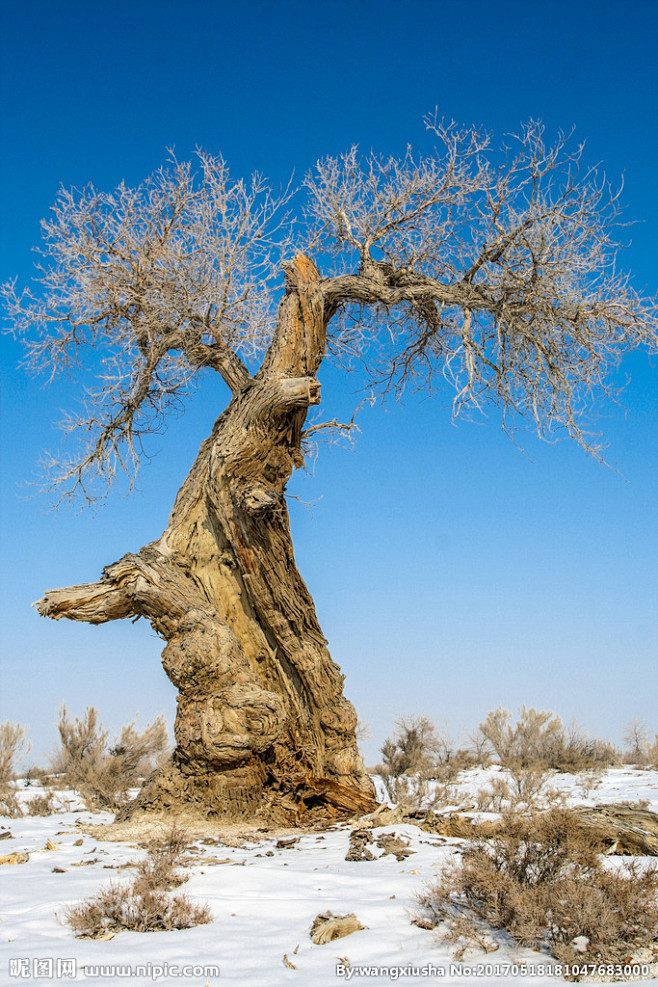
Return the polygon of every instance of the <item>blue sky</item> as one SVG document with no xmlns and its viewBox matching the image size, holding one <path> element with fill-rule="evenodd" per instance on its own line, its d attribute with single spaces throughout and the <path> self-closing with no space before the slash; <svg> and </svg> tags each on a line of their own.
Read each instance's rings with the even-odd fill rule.
<svg viewBox="0 0 658 987">
<path fill-rule="evenodd" d="M 658 14 L 654 3 L 475 1 L 467 6 L 436 0 L 327 0 L 323 5 L 300 2 L 37 0 L 19 4 L 2 0 L 2 122 L 0 279 L 29 280 L 40 228 L 61 184 L 112 189 L 120 180 L 136 184 L 162 163 L 170 146 L 184 159 L 199 145 L 226 158 L 235 176 L 261 170 L 277 184 L 353 144 L 393 154 L 422 139 L 422 116 L 432 112 L 503 135 L 531 117 L 543 119 L 549 135 L 575 124 L 590 163 L 602 162 L 613 182 L 624 176 L 628 247 L 621 258 L 640 289 L 656 294 L 658 219 L 655 170 L 658 148 L 656 52 Z M 546 707 L 616 741 L 634 715 L 656 729 L 658 415 L 656 364 L 635 354 L 621 368 L 630 378 L 621 409 L 607 408 L 600 422 L 614 470 L 602 468 L 568 442 L 549 446 L 527 437 L 524 456 L 502 435 L 495 414 L 482 423 L 450 425 L 450 394 L 409 395 L 403 403 L 364 409 L 355 448 L 322 447 L 312 476 L 296 475 L 289 491 L 313 506 L 290 500 L 298 564 L 311 589 L 333 655 L 347 676 L 346 690 L 373 734 L 364 751 L 371 761 L 398 713 L 431 715 L 454 735 L 467 733 L 496 705 Z M 130 499 L 117 492 L 98 512 L 49 511 L 49 502 L 25 488 L 41 452 L 62 442 L 51 426 L 76 397 L 75 382 L 59 379 L 49 390 L 17 368 L 21 348 L 10 338 L 2 339 L 2 629 L 0 718 L 29 723 L 36 756 L 54 745 L 56 709 L 63 700 L 74 713 L 95 704 L 107 725 L 119 726 L 139 711 L 142 723 L 163 710 L 172 721 L 175 695 L 159 664 L 161 644 L 143 622 L 94 627 L 41 620 L 29 606 L 45 589 L 97 579 L 102 567 L 161 534 L 175 493 L 226 397 L 215 385 L 199 392 L 183 417 L 173 421 Z M 353 412 L 352 381 L 328 365 L 321 372 L 326 417 Z"/>
</svg>

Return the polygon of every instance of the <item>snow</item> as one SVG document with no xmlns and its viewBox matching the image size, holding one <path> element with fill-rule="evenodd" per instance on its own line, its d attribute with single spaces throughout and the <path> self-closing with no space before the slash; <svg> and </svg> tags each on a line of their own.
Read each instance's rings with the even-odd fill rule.
<svg viewBox="0 0 658 987">
<path fill-rule="evenodd" d="M 105 984 L 129 983 L 135 987 L 156 983 L 186 987 L 219 987 L 226 984 L 261 987 L 291 984 L 306 987 L 364 981 L 370 985 L 431 983 L 509 986 L 531 978 L 534 987 L 565 982 L 547 969 L 554 965 L 548 955 L 516 948 L 502 935 L 496 953 L 468 955 L 460 965 L 433 932 L 411 925 L 415 895 L 456 851 L 462 841 L 431 835 L 411 825 L 386 826 L 372 831 L 373 838 L 392 833 L 405 839 L 414 853 L 401 861 L 372 844 L 375 861 L 346 861 L 351 827 L 345 824 L 322 832 L 287 833 L 278 847 L 282 834 L 249 832 L 247 840 L 198 837 L 190 853 L 197 859 L 184 870 L 190 879 L 178 890 L 211 907 L 214 922 L 188 930 L 146 933 L 124 932 L 107 941 L 77 939 L 63 920 L 66 907 L 92 895 L 108 881 L 129 882 L 135 871 L 125 866 L 145 853 L 138 843 L 113 842 L 85 831 L 87 825 L 111 822 L 110 814 L 83 811 L 74 793 L 59 793 L 60 811 L 49 817 L 0 818 L 0 832 L 9 830 L 12 837 L 0 839 L 0 854 L 29 853 L 28 863 L 1 867 L 2 903 L 0 926 L 0 983 Z M 556 775 L 551 780 L 571 805 L 646 800 L 658 812 L 658 772 L 625 767 L 608 770 L 591 790 L 581 776 Z M 339 916 L 353 912 L 366 929 L 322 946 L 311 943 L 310 928 L 317 914 L 329 911 Z M 465 771 L 458 784 L 457 804 L 467 802 L 492 779 L 498 768 Z M 525 964 L 535 973 L 505 971 L 505 967 Z M 24 802 L 40 791 L 32 787 L 18 792 Z M 50 839 L 57 849 L 44 849 Z M 658 978 L 643 983 L 658 985 Z"/>
</svg>

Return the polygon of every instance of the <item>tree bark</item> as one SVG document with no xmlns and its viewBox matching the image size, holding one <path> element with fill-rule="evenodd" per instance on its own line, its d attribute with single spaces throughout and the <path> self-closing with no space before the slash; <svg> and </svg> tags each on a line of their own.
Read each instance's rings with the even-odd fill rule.
<svg viewBox="0 0 658 987">
<path fill-rule="evenodd" d="M 179 691 L 175 729 L 176 746 L 172 762 L 148 781 L 131 810 L 194 808 L 207 815 L 230 817 L 256 815 L 299 822 L 313 813 L 367 812 L 375 806 L 373 788 L 359 755 L 355 739 L 356 713 L 343 694 L 343 676 L 329 655 L 310 594 L 295 565 L 284 488 L 294 468 L 302 464 L 301 435 L 308 408 L 320 401 L 320 386 L 315 376 L 325 353 L 326 326 L 333 312 L 325 303 L 316 266 L 301 254 L 286 269 L 286 293 L 280 305 L 274 338 L 258 373 L 253 378 L 232 368 L 233 399 L 212 429 L 177 497 L 167 527 L 160 539 L 106 568 L 100 582 L 48 592 L 36 606 L 42 615 L 98 623 L 126 617 L 146 617 L 166 642 L 162 657 L 164 669 Z"/>
</svg>

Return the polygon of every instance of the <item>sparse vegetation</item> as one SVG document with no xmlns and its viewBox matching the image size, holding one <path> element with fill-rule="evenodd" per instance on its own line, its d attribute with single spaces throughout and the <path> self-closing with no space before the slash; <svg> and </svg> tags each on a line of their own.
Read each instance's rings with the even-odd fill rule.
<svg viewBox="0 0 658 987">
<path fill-rule="evenodd" d="M 27 731 L 19 724 L 6 721 L 0 725 L 0 787 L 6 787 L 14 780 L 17 760 L 30 748 L 27 739 Z"/>
<path fill-rule="evenodd" d="M 641 718 L 634 718 L 627 726 L 624 733 L 624 750 L 623 759 L 625 763 L 632 764 L 642 767 L 649 767 L 658 768 L 658 734 L 654 735 L 652 740 L 650 729 Z"/>
<path fill-rule="evenodd" d="M 65 705 L 60 708 L 58 727 L 61 745 L 52 762 L 52 770 L 63 780 L 64 784 L 78 791 L 89 808 L 115 809 L 129 799 L 129 790 L 138 786 L 152 771 L 168 747 L 166 727 L 163 717 L 157 717 L 141 734 L 136 730 L 134 721 L 123 728 L 113 744 L 109 744 L 109 731 L 104 730 L 95 707 L 88 707 L 82 717 L 71 719 Z"/>
<path fill-rule="evenodd" d="M 577 772 L 600 769 L 621 760 L 611 743 L 587 737 L 576 724 L 564 727 L 560 718 L 550 711 L 540 711 L 524 705 L 519 710 L 517 722 L 513 725 L 511 712 L 501 707 L 489 712 L 479 729 L 480 734 L 507 773 L 505 777 L 495 778 L 489 787 L 478 794 L 481 807 L 499 810 L 504 806 L 511 807 L 548 805 L 556 802 L 556 794 L 548 783 L 551 772 Z"/>
<path fill-rule="evenodd" d="M 112 882 L 99 890 L 96 895 L 81 904 L 69 907 L 66 914 L 66 921 L 80 937 L 101 938 L 113 933 L 124 931 L 147 932 L 189 928 L 213 921 L 208 906 L 195 904 L 185 895 L 172 896 L 160 890 L 138 891 L 135 886 Z"/>
<path fill-rule="evenodd" d="M 501 707 L 489 712 L 479 731 L 497 757 L 500 764 L 512 771 L 529 768 L 571 772 L 620 763 L 620 755 L 610 743 L 589 737 L 574 723 L 565 729 L 560 718 L 550 711 L 540 711 L 524 705 L 520 708 L 516 724 L 512 725 L 512 714 Z"/>
<path fill-rule="evenodd" d="M 6 721 L 0 725 L 0 814 L 14 818 L 23 814 L 13 784 L 18 759 L 29 750 L 29 743 L 27 739 L 27 731 L 19 724 Z"/>
<path fill-rule="evenodd" d="M 481 810 L 499 812 L 506 809 L 525 810 L 558 805 L 564 800 L 549 779 L 557 772 L 579 774 L 584 795 L 588 797 L 599 784 L 603 773 L 608 767 L 626 762 L 658 767 L 658 734 L 651 745 L 649 729 L 638 719 L 627 732 L 627 750 L 625 756 L 608 741 L 590 736 L 574 722 L 565 727 L 560 717 L 550 711 L 540 711 L 523 705 L 515 722 L 509 710 L 500 707 L 491 711 L 470 739 L 467 747 L 458 747 L 427 717 L 402 717 L 396 720 L 394 731 L 381 747 L 382 760 L 373 770 L 383 781 L 388 799 L 407 808 L 420 809 L 456 801 L 454 783 L 461 772 L 476 767 L 487 767 L 495 760 L 502 770 L 490 779 L 488 785 L 477 793 L 476 802 Z"/>
<path fill-rule="evenodd" d="M 56 812 L 54 800 L 54 793 L 47 789 L 44 793 L 36 796 L 27 801 L 24 806 L 26 814 L 30 816 L 48 816 Z"/>
<path fill-rule="evenodd" d="M 167 837 L 151 844 L 147 856 L 137 864 L 137 872 L 131 884 L 113 882 L 103 887 L 91 898 L 66 910 L 65 920 L 79 936 L 87 938 L 105 938 L 111 934 L 126 930 L 139 932 L 160 931 L 188 928 L 213 921 L 209 906 L 194 903 L 185 895 L 169 895 L 168 891 L 179 886 L 187 879 L 179 870 L 183 853 L 188 845 L 188 840 L 181 831 L 173 829 Z"/>
<path fill-rule="evenodd" d="M 169 834 L 163 839 L 154 841 L 150 844 L 147 856 L 137 864 L 137 875 L 134 881 L 134 888 L 139 894 L 168 890 L 178 887 L 187 880 L 187 876 L 181 873 L 180 868 L 184 852 L 188 847 L 189 841 L 183 831 L 173 827 Z"/>
<path fill-rule="evenodd" d="M 449 785 L 459 771 L 453 767 L 453 747 L 446 735 L 440 733 L 432 720 L 423 716 L 402 717 L 395 721 L 395 731 L 381 746 L 382 762 L 374 769 L 383 781 L 388 796 L 391 801 L 409 808 L 428 807 L 450 799 L 453 793 Z"/>
<path fill-rule="evenodd" d="M 514 808 L 553 804 L 558 800 L 555 790 L 548 784 L 552 771 L 569 772 L 596 771 L 620 761 L 620 755 L 609 742 L 588 737 L 574 722 L 565 729 L 560 718 L 548 710 L 539 711 L 531 707 L 521 706 L 516 723 L 512 724 L 512 713 L 500 706 L 495 710 L 490 711 L 479 729 L 480 736 L 506 771 L 506 776 L 492 779 L 488 789 L 483 789 L 478 795 L 480 808 L 500 811 L 502 807 Z"/>
<path fill-rule="evenodd" d="M 459 862 L 445 869 L 440 879 L 425 889 L 417 898 L 421 909 L 415 922 L 425 928 L 442 927 L 443 938 L 452 944 L 458 957 L 463 957 L 468 948 L 490 948 L 491 930 L 506 930 L 519 945 L 539 949 L 546 945 L 555 958 L 566 963 L 628 963 L 641 949 L 657 947 L 658 909 L 658 871 L 635 861 L 614 866 L 600 857 L 604 845 L 596 828 L 584 826 L 573 811 L 556 807 L 547 812 L 528 815 L 504 813 L 500 829 L 491 839 L 470 841 Z"/>
</svg>

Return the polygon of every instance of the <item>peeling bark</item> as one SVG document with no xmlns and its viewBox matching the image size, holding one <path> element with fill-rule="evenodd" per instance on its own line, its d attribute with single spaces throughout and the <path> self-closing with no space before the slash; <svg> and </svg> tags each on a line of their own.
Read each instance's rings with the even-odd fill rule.
<svg viewBox="0 0 658 987">
<path fill-rule="evenodd" d="M 195 806 L 203 813 L 231 816 L 268 812 L 301 819 L 316 806 L 329 813 L 367 811 L 375 807 L 374 792 L 355 744 L 356 711 L 343 696 L 343 675 L 330 657 L 308 589 L 296 569 L 284 493 L 291 471 L 302 462 L 301 435 L 308 408 L 320 401 L 320 386 L 315 376 L 325 353 L 326 325 L 333 311 L 327 311 L 316 266 L 300 255 L 286 268 L 286 293 L 280 305 L 273 342 L 256 377 L 232 371 L 233 399 L 212 429 L 178 495 L 167 526 L 159 540 L 105 568 L 100 582 L 47 592 L 36 608 L 44 616 L 96 623 L 127 617 L 145 617 L 167 642 L 162 655 L 164 670 L 179 691 L 175 728 L 176 748 L 171 765 L 148 781 L 138 800 L 139 808 L 159 810 Z"/>
</svg>

